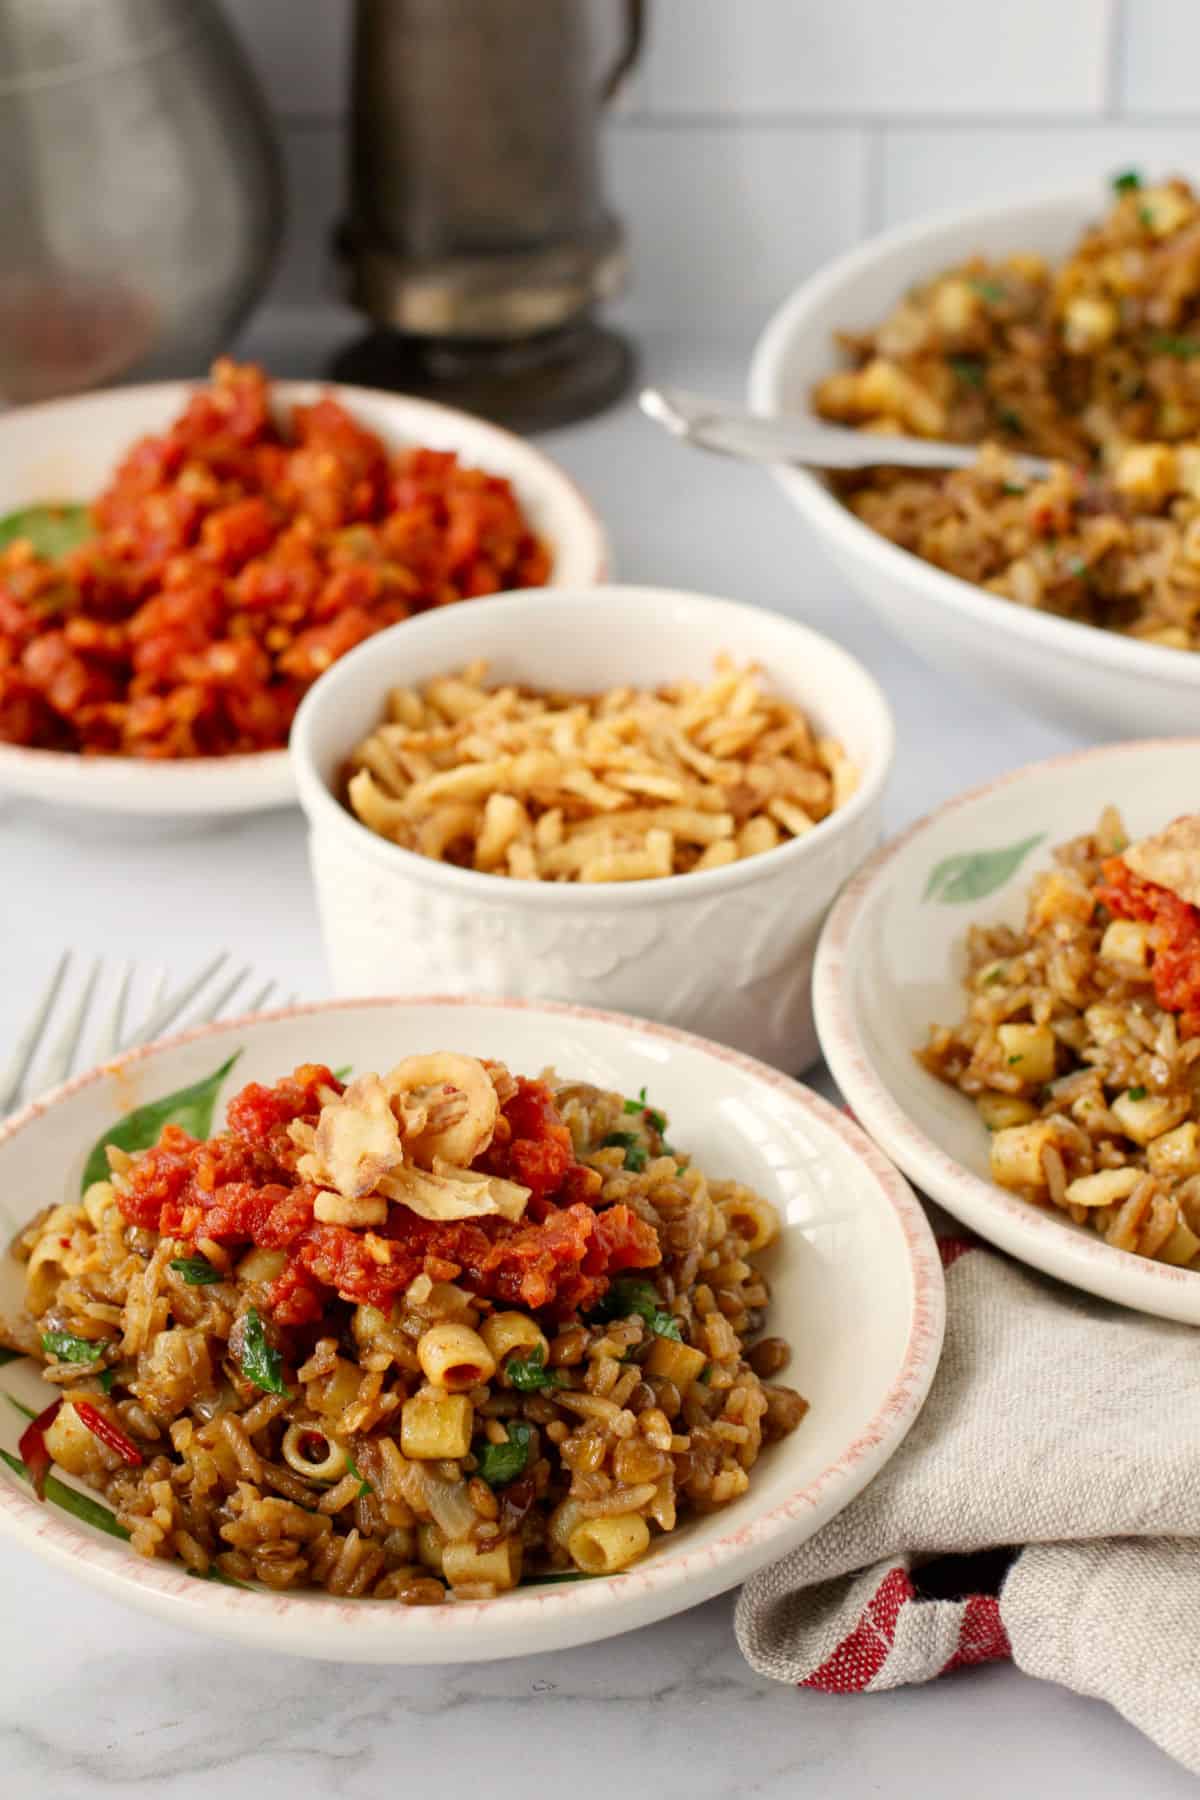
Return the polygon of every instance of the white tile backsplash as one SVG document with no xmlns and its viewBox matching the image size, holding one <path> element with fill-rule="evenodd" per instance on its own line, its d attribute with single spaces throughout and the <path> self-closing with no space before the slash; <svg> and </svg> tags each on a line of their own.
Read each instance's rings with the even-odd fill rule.
<svg viewBox="0 0 1200 1800">
<path fill-rule="evenodd" d="M 631 232 L 635 284 L 628 311 L 703 329 L 744 328 L 803 274 L 873 229 L 935 208 L 1094 181 L 1130 165 L 1200 175 L 1200 0 L 1007 0 L 996 10 L 977 0 L 647 0 L 650 34 L 642 68 L 605 132 L 610 198 Z M 337 291 L 328 242 L 343 203 L 344 127 L 353 0 L 221 0 L 257 66 L 282 129 L 291 203 L 287 245 L 270 297 L 298 308 L 318 304 Z M 594 12 L 598 60 L 618 36 L 622 0 L 579 0 Z"/>
<path fill-rule="evenodd" d="M 352 0 L 220 0 L 224 10 L 250 56 L 273 109 L 285 115 L 312 119 L 341 117 L 347 111 Z"/>
<path fill-rule="evenodd" d="M 1200 125 L 1133 126 L 1117 122 L 1087 126 L 1031 127 L 1017 133 L 991 127 L 950 129 L 887 127 L 882 134 L 879 183 L 872 227 L 906 220 L 937 209 L 965 207 L 981 201 L 1094 185 L 1098 209 L 1105 203 L 1107 183 L 1114 174 L 1136 166 L 1150 177 L 1179 172 L 1200 179 Z"/>
<path fill-rule="evenodd" d="M 1111 7 L 1108 0 L 1006 0 L 994 11 L 975 0 L 720 0 L 650 0 L 650 40 L 645 79 L 646 105 L 655 114 L 960 115 L 1095 114 L 1104 104 Z"/>
<path fill-rule="evenodd" d="M 1123 109 L 1141 114 L 1180 113 L 1200 116 L 1200 7 L 1195 0 L 1127 0 L 1123 13 L 1118 62 L 1118 101 Z"/>
<path fill-rule="evenodd" d="M 682 130 L 621 123 L 610 130 L 607 143 L 610 200 L 630 231 L 633 259 L 632 313 L 676 320 L 682 329 L 734 330 L 765 315 L 802 276 L 855 242 L 860 233 L 865 201 L 866 143 L 861 132 L 802 128 L 693 126 Z"/>
</svg>

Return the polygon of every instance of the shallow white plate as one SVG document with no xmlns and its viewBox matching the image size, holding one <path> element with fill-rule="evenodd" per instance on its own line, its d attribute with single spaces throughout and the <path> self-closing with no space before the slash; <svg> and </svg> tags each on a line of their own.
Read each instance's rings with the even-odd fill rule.
<svg viewBox="0 0 1200 1800">
<path fill-rule="evenodd" d="M 1134 838 L 1156 830 L 1178 814 L 1195 810 L 1200 784 L 1200 738 L 1133 743 L 1079 753 L 1030 766 L 949 802 L 871 858 L 843 892 L 826 922 L 814 971 L 814 1008 L 823 1054 L 861 1124 L 914 1182 L 970 1227 L 1016 1257 L 1081 1289 L 1150 1313 L 1200 1325 L 1200 1272 L 1176 1268 L 1112 1248 L 1094 1233 L 1052 1210 L 1039 1208 L 998 1187 L 989 1178 L 988 1135 L 972 1102 L 928 1073 L 913 1057 L 932 1023 L 952 1023 L 963 1015 L 964 936 L 971 923 L 1021 923 L 1031 875 L 1050 861 L 1050 847 L 1092 828 L 1105 804 L 1117 804 Z"/>
<path fill-rule="evenodd" d="M 582 492 L 550 458 L 517 436 L 466 413 L 431 402 L 340 384 L 278 380 L 271 387 L 283 415 L 327 391 L 394 450 L 416 444 L 458 452 L 465 462 L 509 479 L 532 525 L 554 553 L 549 582 L 553 587 L 586 586 L 605 578 L 610 560 L 604 528 Z M 293 804 L 295 793 L 286 750 L 234 757 L 154 762 L 128 758 L 86 757 L 0 744 L 0 788 L 39 799 L 105 811 L 165 815 L 236 813 Z M 198 383 L 168 382 L 109 390 L 12 410 L 0 416 L 0 515 L 40 502 L 90 500 L 103 489 L 123 455 L 141 437 L 167 428 Z"/>
<path fill-rule="evenodd" d="M 785 1229 L 767 1264 L 774 1291 L 768 1328 L 795 1346 L 785 1378 L 808 1396 L 812 1409 L 795 1433 L 762 1456 L 746 1496 L 658 1541 L 646 1560 L 622 1576 L 533 1588 L 494 1600 L 409 1609 L 395 1602 L 342 1602 L 323 1594 L 251 1592 L 191 1578 L 176 1564 L 143 1560 L 117 1541 L 34 1499 L 28 1487 L 0 1466 L 0 1528 L 93 1584 L 182 1625 L 283 1652 L 344 1660 L 403 1663 L 481 1660 L 579 1644 L 644 1624 L 707 1599 L 793 1547 L 844 1507 L 896 1450 L 923 1403 L 942 1343 L 943 1295 L 940 1265 L 925 1216 L 903 1179 L 846 1118 L 794 1082 L 733 1052 L 661 1026 L 566 1006 L 431 999 L 334 1002 L 208 1027 L 71 1082 L 0 1130 L 0 1226 L 6 1235 L 40 1206 L 76 1195 L 86 1150 L 124 1110 L 209 1074 L 236 1048 L 243 1053 L 227 1092 L 249 1079 L 272 1080 L 306 1059 L 378 1069 L 417 1049 L 452 1048 L 504 1059 L 518 1072 L 536 1072 L 552 1060 L 561 1071 L 630 1093 L 644 1086 L 671 1118 L 673 1135 L 712 1174 L 737 1177 L 764 1191 L 782 1211 Z M 30 1405 L 46 1405 L 47 1388 L 27 1361 L 0 1369 L 0 1386 Z M 10 1259 L 0 1273 L 0 1313 L 19 1301 L 22 1273 Z M 23 1423 L 12 1407 L 0 1403 L 0 1447 L 13 1454 Z"/>
<path fill-rule="evenodd" d="M 1200 714 L 1200 655 L 1149 643 L 1005 601 L 916 557 L 865 525 L 834 495 L 823 475 L 782 465 L 772 472 L 837 568 L 890 628 L 934 665 L 1054 722 L 1110 737 L 1192 731 Z M 1039 196 L 925 218 L 891 229 L 833 262 L 803 282 L 768 323 L 755 349 L 749 383 L 751 405 L 768 414 L 806 412 L 813 385 L 836 365 L 835 329 L 869 329 L 880 323 L 910 286 L 978 253 L 996 257 L 1027 249 L 1060 260 L 1111 201 L 1111 191 L 1098 181 L 1091 190 Z"/>
</svg>

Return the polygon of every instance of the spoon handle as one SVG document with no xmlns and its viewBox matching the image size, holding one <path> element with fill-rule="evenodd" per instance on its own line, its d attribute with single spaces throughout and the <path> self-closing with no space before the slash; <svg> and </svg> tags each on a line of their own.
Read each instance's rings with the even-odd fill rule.
<svg viewBox="0 0 1200 1800">
<path fill-rule="evenodd" d="M 812 422 L 804 417 L 771 417 L 723 412 L 714 404 L 680 389 L 646 388 L 638 398 L 642 411 L 676 436 L 699 447 L 751 461 L 766 463 L 792 462 L 823 469 L 852 469 L 885 466 L 931 469 L 971 467 L 978 459 L 978 446 L 876 434 Z M 1045 478 L 1052 466 L 1044 459 L 1017 454 L 1013 461 L 1030 478 Z"/>
</svg>

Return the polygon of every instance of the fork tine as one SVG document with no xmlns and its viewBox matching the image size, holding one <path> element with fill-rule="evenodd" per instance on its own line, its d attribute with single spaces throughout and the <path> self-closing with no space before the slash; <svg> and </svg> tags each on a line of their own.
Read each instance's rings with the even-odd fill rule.
<svg viewBox="0 0 1200 1800">
<path fill-rule="evenodd" d="M 224 950 L 178 989 L 156 1002 L 150 1012 L 124 1040 L 124 1047 L 153 1042 L 228 960 L 229 952 Z"/>
<path fill-rule="evenodd" d="M 127 961 L 106 1027 L 97 1047 L 97 1059 L 102 1062 L 114 1057 L 120 1048 L 124 1017 L 134 970 L 133 962 Z"/>
<path fill-rule="evenodd" d="M 211 1022 L 220 1016 L 241 985 L 252 974 L 251 965 L 244 965 L 218 991 L 214 999 L 210 1002 L 206 1001 L 203 1010 L 197 1014 L 197 1023 Z"/>
<path fill-rule="evenodd" d="M 11 1059 L 0 1076 L 0 1116 L 7 1114 L 15 1106 L 30 1065 L 38 1047 L 70 961 L 70 951 L 64 951 L 29 1021 L 19 1039 Z"/>
<path fill-rule="evenodd" d="M 270 979 L 247 1001 L 247 1011 L 252 1013 L 261 1010 L 276 986 L 275 979 Z"/>
<path fill-rule="evenodd" d="M 73 1009 L 70 1013 L 39 1077 L 39 1088 L 46 1089 L 55 1086 L 69 1075 L 82 1035 L 86 1018 L 103 966 L 103 958 L 96 957 Z"/>
</svg>

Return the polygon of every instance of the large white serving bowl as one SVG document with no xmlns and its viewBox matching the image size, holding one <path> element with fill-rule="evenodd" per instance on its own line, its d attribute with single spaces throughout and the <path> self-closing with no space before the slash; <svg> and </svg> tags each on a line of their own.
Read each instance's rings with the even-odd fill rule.
<svg viewBox="0 0 1200 1800">
<path fill-rule="evenodd" d="M 1050 863 L 1051 847 L 1091 829 L 1106 804 L 1117 805 L 1133 838 L 1153 832 L 1177 815 L 1195 810 L 1200 780 L 1200 738 L 1124 743 L 1036 763 L 952 800 L 880 850 L 848 885 L 827 920 L 814 971 L 814 1000 L 821 1045 L 830 1068 L 857 1119 L 911 1180 L 973 1230 L 1035 1267 L 1098 1296 L 1165 1317 L 1200 1325 L 1200 1272 L 1159 1263 L 1115 1248 L 1052 1208 L 1038 1208 L 990 1180 L 988 1135 L 972 1101 L 927 1072 L 914 1058 L 933 1024 L 952 1024 L 964 1014 L 965 935 L 972 924 L 1021 924 L 1031 876 Z M 958 892 L 979 891 L 977 899 L 946 900 L 947 881 L 930 879 L 947 861 L 1000 851 L 1010 855 L 958 868 Z"/>
<path fill-rule="evenodd" d="M 824 476 L 782 465 L 772 472 L 833 562 L 888 627 L 936 666 L 1052 721 L 1107 737 L 1193 731 L 1200 722 L 1200 656 L 1150 644 L 1010 603 L 925 562 L 867 527 L 835 497 Z M 1068 253 L 1084 226 L 1104 211 L 1107 193 L 1099 184 L 1094 190 L 939 215 L 888 231 L 812 276 L 778 310 L 757 342 L 748 389 L 753 408 L 768 414 L 807 413 L 812 386 L 837 364 L 833 331 L 878 325 L 910 286 L 978 252 L 991 256 L 1029 249 L 1056 260 Z"/>
<path fill-rule="evenodd" d="M 811 1410 L 795 1432 L 763 1453 L 746 1495 L 657 1539 L 646 1559 L 621 1576 L 524 1589 L 495 1600 L 412 1609 L 390 1601 L 339 1601 L 323 1593 L 254 1591 L 189 1578 L 180 1564 L 144 1560 L 103 1532 L 35 1499 L 26 1484 L 0 1465 L 0 1529 L 97 1587 L 179 1624 L 277 1652 L 346 1661 L 393 1663 L 467 1662 L 551 1650 L 606 1637 L 682 1610 L 728 1588 L 812 1534 L 850 1501 L 893 1454 L 921 1408 L 940 1352 L 943 1318 L 942 1272 L 928 1224 L 907 1184 L 848 1119 L 796 1083 L 722 1047 L 635 1019 L 572 1008 L 460 999 L 329 1002 L 212 1026 L 146 1049 L 67 1084 L 0 1129 L 0 1224 L 6 1239 L 40 1207 L 77 1197 L 87 1150 L 126 1110 L 208 1076 L 236 1049 L 242 1054 L 221 1103 L 246 1080 L 272 1081 L 306 1060 L 378 1070 L 411 1053 L 445 1048 L 504 1060 L 517 1072 L 537 1072 L 549 1062 L 581 1079 L 632 1094 L 644 1086 L 670 1117 L 673 1139 L 710 1172 L 751 1183 L 779 1207 L 784 1229 L 763 1263 L 774 1290 L 767 1327 L 794 1345 L 785 1378 L 806 1394 Z M 39 1410 L 50 1396 L 32 1364 L 22 1361 L 0 1368 L 0 1390 Z M 9 1258 L 0 1269 L 0 1315 L 19 1305 L 23 1271 Z M 7 1401 L 0 1404 L 0 1451 L 15 1457 L 23 1420 Z"/>
<path fill-rule="evenodd" d="M 809 979 L 820 925 L 841 884 L 879 839 L 881 798 L 894 747 L 890 711 L 872 676 L 828 638 L 761 608 L 669 590 L 605 586 L 558 595 L 540 589 L 496 598 L 478 608 L 447 608 L 381 634 L 355 649 L 318 681 L 303 702 L 291 737 L 297 784 L 309 820 L 312 868 L 335 991 L 348 995 L 386 991 L 515 994 L 624 1009 L 701 1032 L 796 1074 L 816 1057 Z M 382 719 L 388 690 L 460 669 L 474 657 L 485 658 L 496 680 L 582 693 L 710 676 L 721 651 L 760 664 L 770 685 L 805 709 L 819 730 L 839 739 L 862 773 L 851 801 L 801 839 L 721 869 L 651 880 L 597 884 L 521 881 L 459 868 L 404 850 L 364 827 L 340 800 L 342 768 L 353 747 Z"/>
<path fill-rule="evenodd" d="M 577 589 L 606 578 L 610 557 L 605 529 L 585 496 L 559 466 L 525 440 L 472 415 L 428 401 L 335 383 L 280 380 L 272 382 L 272 394 L 285 420 L 295 405 L 308 404 L 328 392 L 395 452 L 410 444 L 457 452 L 464 462 L 509 479 L 524 511 L 553 554 L 549 584 Z M 130 814 L 181 815 L 247 812 L 294 803 L 295 793 L 286 750 L 223 758 L 154 761 L 115 757 L 88 757 L 0 744 L 0 789 L 75 807 Z M 163 382 L 97 392 L 0 413 L 0 517 L 29 504 L 91 500 L 102 491 L 127 450 L 142 436 L 165 430 L 200 383 Z"/>
</svg>

